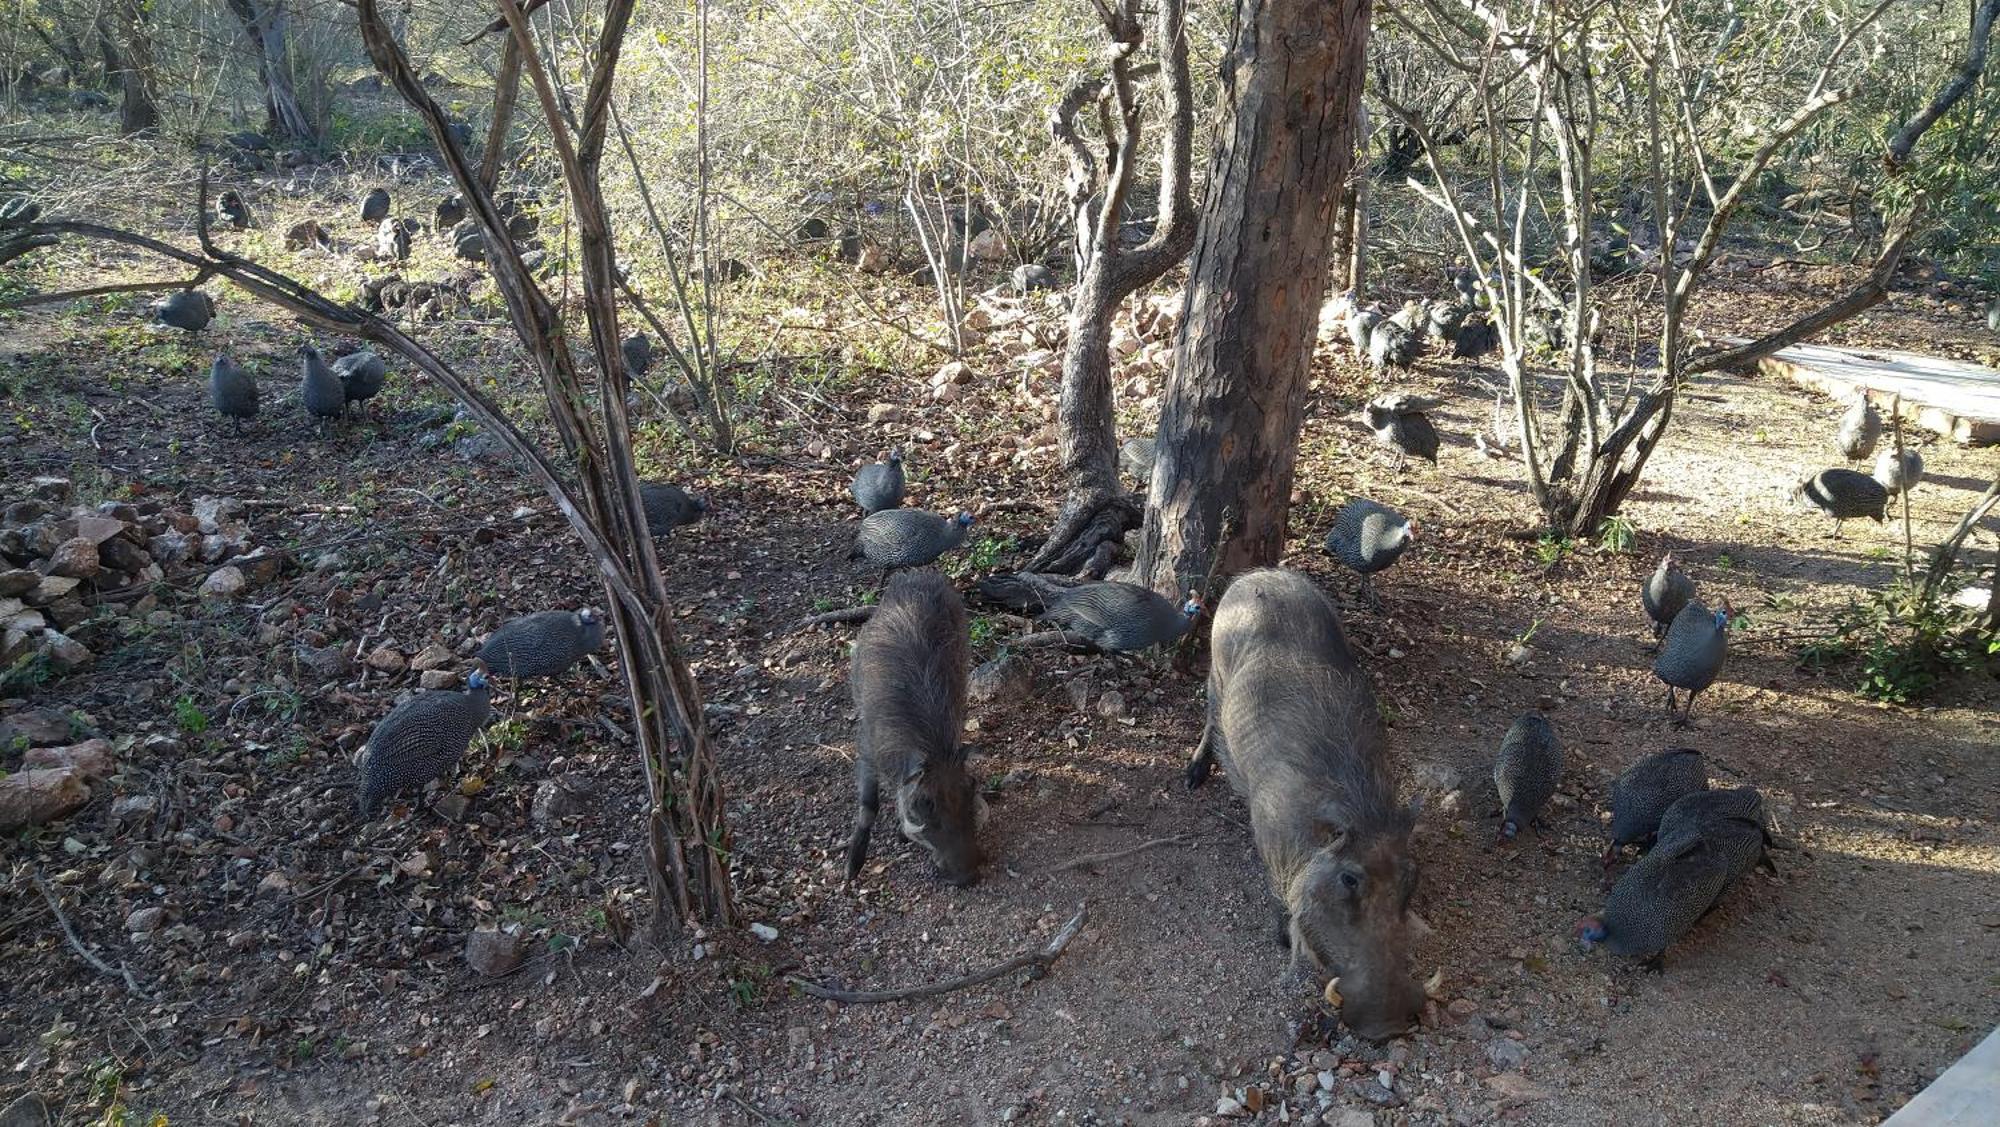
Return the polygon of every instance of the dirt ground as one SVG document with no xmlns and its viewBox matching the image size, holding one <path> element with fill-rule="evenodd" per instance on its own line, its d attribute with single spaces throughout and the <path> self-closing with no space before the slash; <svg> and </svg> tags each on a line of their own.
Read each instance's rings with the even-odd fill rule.
<svg viewBox="0 0 2000 1127">
<path fill-rule="evenodd" d="M 1627 555 L 1583 545 L 1546 564 L 1518 469 L 1472 448 L 1493 406 L 1470 369 L 1426 361 L 1402 386 L 1445 396 L 1441 466 L 1396 473 L 1352 418 L 1363 379 L 1338 350 L 1325 353 L 1308 421 L 1288 564 L 1348 597 L 1354 584 L 1316 548 L 1332 508 L 1355 492 L 1403 507 L 1429 534 L 1380 584 L 1385 608 L 1348 616 L 1382 699 L 1399 772 L 1431 800 L 1418 832 L 1421 974 L 1443 973 L 1422 1031 L 1380 1047 L 1345 1037 L 1305 985 L 1285 980 L 1241 806 L 1221 784 L 1190 794 L 1178 782 L 1199 727 L 1200 675 L 1168 664 L 1035 652 L 1033 690 L 977 708 L 977 766 L 991 797 L 986 878 L 964 891 L 940 886 L 912 850 L 884 834 L 856 890 L 838 879 L 852 799 L 846 627 L 790 633 L 789 624 L 871 585 L 848 561 L 851 467 L 895 442 L 911 449 L 912 503 L 941 510 L 1017 501 L 976 528 L 975 549 L 1008 566 L 1006 539 L 1047 526 L 1050 456 L 1011 457 L 1041 422 L 1007 363 L 983 355 L 959 403 L 932 406 L 925 371 L 764 396 L 740 461 L 708 462 L 651 432 L 648 464 L 697 479 L 716 509 L 665 551 L 726 781 L 743 913 L 777 937 L 688 935 L 663 952 L 621 947 L 618 920 L 639 910 L 639 767 L 620 738 L 620 682 L 602 667 L 501 698 L 502 721 L 467 758 L 471 798 L 358 823 L 349 757 L 415 674 L 356 670 L 327 684 L 301 672 L 299 646 L 464 648 L 509 615 L 602 598 L 547 502 L 508 467 L 433 443 L 450 408 L 398 371 L 374 419 L 316 438 L 296 410 L 295 328 L 224 294 L 229 321 L 194 346 L 135 332 L 140 302 L 11 316 L 0 339 L 14 433 L 0 449 L 1 481 L 60 472 L 89 497 L 241 498 L 256 542 L 284 547 L 294 566 L 238 604 L 203 606 L 183 572 L 158 621 L 114 616 L 94 629 L 98 663 L 14 703 L 77 711 L 82 728 L 123 741 L 121 774 L 73 819 L 7 843 L 0 928 L 0 1102 L 33 1089 L 72 1123 L 704 1124 L 1189 1123 L 1224 1113 L 1255 1122 L 1868 1124 L 1897 1107 L 2000 1021 L 2000 694 L 1991 680 L 1962 683 L 1923 708 L 1878 707 L 1853 694 L 1854 671 L 1802 672 L 1789 634 L 1895 573 L 1892 529 L 1853 521 L 1840 541 L 1785 498 L 1798 474 L 1830 465 L 1838 405 L 1761 377 L 1706 377 L 1689 389 L 1628 513 L 1640 541 Z M 1599 906 L 1599 815 L 1610 777 L 1638 756 L 1685 743 L 1705 751 L 1717 782 L 1762 788 L 1789 847 L 1746 881 L 1652 973 L 1574 946 L 1570 925 Z M 1690 732 L 1668 728 L 1636 589 L 1663 548 L 1749 616 Z M 1488 771 L 1507 723 L 1533 706 L 1550 712 L 1569 762 L 1547 836 L 1496 850 Z M 917 1002 L 845 1007 L 798 995 L 786 975 L 867 988 L 912 985 L 975 970 L 1044 943 L 1082 905 L 1088 922 L 1052 970 Z M 1835 338 L 1977 351 L 1968 293 L 1912 277 L 1889 305 Z M 1997 471 L 1996 454 L 1922 438 L 1929 476 L 1912 504 L 1919 547 L 1939 539 Z M 1784 266 L 1730 275 L 1712 332 L 1757 327 L 1849 275 Z M 218 336 L 264 371 L 266 414 L 240 439 L 206 412 L 203 377 Z M 462 957 L 468 931 L 503 922 L 532 936 L 536 955 L 511 978 L 481 979 Z M 77 958 L 30 877 L 49 881 L 79 939 L 131 973 L 136 991 Z M 545 824 L 530 817 L 536 787 L 554 778 L 589 793 L 579 813 Z M 983 616 L 974 634 L 983 660 L 1022 624 Z M 134 937 L 123 921 L 145 906 L 165 907 L 167 925 Z M 154 795 L 151 811 L 114 819 L 117 797 Z M 1137 423 L 1159 375 L 1120 406 Z M 876 401 L 907 407 L 899 421 L 866 423 Z"/>
</svg>

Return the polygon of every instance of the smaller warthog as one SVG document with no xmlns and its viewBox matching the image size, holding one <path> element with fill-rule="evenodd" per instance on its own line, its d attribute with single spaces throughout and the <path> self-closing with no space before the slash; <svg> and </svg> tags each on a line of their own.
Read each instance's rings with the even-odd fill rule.
<svg viewBox="0 0 2000 1127">
<path fill-rule="evenodd" d="M 877 609 L 859 633 L 852 656 L 851 687 L 857 710 L 857 760 L 858 812 L 847 855 L 846 877 L 854 880 L 865 860 L 884 780 L 893 785 L 902 834 L 928 850 L 942 879 L 959 887 L 975 882 L 980 858 L 976 836 L 983 809 L 960 741 L 966 710 L 969 651 L 967 613 L 961 596 L 941 574 L 929 569 L 901 572 L 892 577 Z"/>
<path fill-rule="evenodd" d="M 1409 941 L 1421 925 L 1408 911 L 1419 877 L 1409 846 L 1415 813 L 1398 802 L 1387 764 L 1379 712 L 1367 680 L 1345 643 L 1337 610 L 1329 598 L 1300 573 L 1270 568 L 1237 577 L 1216 609 L 1206 728 L 1187 773 L 1189 786 L 1200 786 L 1218 761 L 1249 808 L 1253 837 L 1278 905 L 1281 934 L 1298 970 L 1333 977 L 1342 1020 L 1359 1035 L 1378 1040 L 1397 1035 L 1412 1025 L 1425 996 L 1410 974 Z"/>
</svg>

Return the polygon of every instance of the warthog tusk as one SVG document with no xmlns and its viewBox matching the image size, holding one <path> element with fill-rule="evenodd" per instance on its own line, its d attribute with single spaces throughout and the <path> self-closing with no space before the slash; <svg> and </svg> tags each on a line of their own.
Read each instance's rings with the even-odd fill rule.
<svg viewBox="0 0 2000 1127">
<path fill-rule="evenodd" d="M 1323 992 L 1323 998 L 1329 1005 L 1338 1008 L 1343 1004 L 1343 999 L 1338 989 L 1339 977 L 1329 978 Z"/>
<path fill-rule="evenodd" d="M 1444 989 L 1444 973 L 1441 966 L 1423 982 L 1423 988 L 1427 997 L 1434 1000 L 1441 1001 L 1445 1000 Z"/>
</svg>

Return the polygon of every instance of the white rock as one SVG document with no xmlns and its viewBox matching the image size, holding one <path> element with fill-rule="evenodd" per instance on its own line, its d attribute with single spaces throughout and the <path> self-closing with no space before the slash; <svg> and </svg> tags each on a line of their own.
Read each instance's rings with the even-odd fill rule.
<svg viewBox="0 0 2000 1127">
<path fill-rule="evenodd" d="M 767 943 L 775 941 L 779 936 L 778 930 L 763 923 L 751 923 L 749 927 L 750 932 L 760 940 Z"/>
<path fill-rule="evenodd" d="M 136 909 L 128 915 L 125 921 L 125 930 L 129 933 L 136 934 L 149 933 L 157 929 L 165 920 L 165 908 L 155 905 Z"/>
<path fill-rule="evenodd" d="M 232 598 L 241 593 L 248 585 L 247 577 L 241 568 L 232 565 L 219 568 L 213 572 L 204 580 L 199 589 L 199 596 L 204 599 L 223 599 Z"/>
</svg>

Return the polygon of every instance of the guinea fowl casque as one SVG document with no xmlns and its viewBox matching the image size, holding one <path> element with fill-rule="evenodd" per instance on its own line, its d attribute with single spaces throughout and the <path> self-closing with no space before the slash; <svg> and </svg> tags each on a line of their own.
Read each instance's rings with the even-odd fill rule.
<svg viewBox="0 0 2000 1127">
<path fill-rule="evenodd" d="M 708 511 L 709 503 L 705 498 L 694 496 L 672 483 L 640 483 L 641 500 L 646 516 L 649 534 L 656 538 L 669 535 L 674 529 L 699 522 Z"/>
<path fill-rule="evenodd" d="M 368 740 L 360 774 L 359 803 L 363 817 L 373 816 L 385 797 L 400 790 L 425 784 L 452 769 L 462 758 L 471 741 L 490 716 L 491 685 L 485 674 L 476 670 L 469 675 L 466 691 L 432 691 L 422 693 L 394 709 L 377 724 Z"/>
<path fill-rule="evenodd" d="M 1564 765 L 1564 756 L 1560 741 L 1548 720 L 1539 712 L 1529 712 L 1518 718 L 1505 733 L 1493 769 L 1493 777 L 1503 809 L 1498 841 L 1504 843 L 1512 840 L 1523 826 L 1540 822 L 1540 813 L 1557 789 Z"/>
<path fill-rule="evenodd" d="M 580 611 L 545 610 L 513 619 L 496 629 L 482 645 L 477 657 L 497 676 L 516 678 L 541 678 L 558 676 L 602 647 L 605 634 L 603 618 L 588 608 Z"/>
<path fill-rule="evenodd" d="M 1836 436 L 1836 446 L 1849 463 L 1865 461 L 1873 454 L 1882 430 L 1882 420 L 1879 412 L 1862 392 L 1842 418 Z"/>
<path fill-rule="evenodd" d="M 303 408 L 309 416 L 329 426 L 346 412 L 347 399 L 344 385 L 340 377 L 327 366 L 317 349 L 305 344 L 298 349 L 302 364 L 301 400 Z"/>
<path fill-rule="evenodd" d="M 982 596 L 1013 609 L 1035 614 L 1039 620 L 1058 628 L 1068 641 L 1077 641 L 1102 652 L 1134 652 L 1173 641 L 1187 632 L 1201 614 L 1202 602 L 1193 592 L 1180 604 L 1145 587 L 1120 581 L 1095 581 L 1071 585 L 1058 584 L 1038 575 L 1027 572 L 987 577 L 978 584 Z"/>
<path fill-rule="evenodd" d="M 1607 874 L 1620 849 L 1628 845 L 1646 845 L 1658 835 L 1661 818 L 1677 800 L 1708 788 L 1705 762 L 1700 752 L 1691 748 L 1676 748 L 1647 756 L 1626 769 L 1611 783 L 1608 843 L 1602 860 Z"/>
<path fill-rule="evenodd" d="M 1377 443 L 1396 452 L 1398 469 L 1402 467 L 1407 457 L 1413 455 L 1437 465 L 1438 433 L 1425 412 L 1437 405 L 1434 401 L 1401 393 L 1387 393 L 1371 399 L 1363 408 L 1362 417 L 1373 433 Z"/>
<path fill-rule="evenodd" d="M 1396 510 L 1371 500 L 1356 498 L 1339 510 L 1324 543 L 1325 551 L 1361 577 L 1361 593 L 1374 606 L 1381 606 L 1372 586 L 1372 576 L 1394 564 L 1417 536 L 1416 526 Z"/>
<path fill-rule="evenodd" d="M 1721 670 L 1726 654 L 1731 609 L 1726 599 L 1718 610 L 1711 610 L 1698 600 L 1691 600 L 1676 617 L 1667 632 L 1654 663 L 1654 674 L 1668 686 L 1669 715 L 1674 717 L 1677 690 L 1685 690 L 1689 694 L 1684 714 L 1675 717 L 1676 726 L 1683 726 L 1690 721 L 1696 696 L 1711 685 Z"/>
<path fill-rule="evenodd" d="M 1669 552 L 1663 555 L 1656 569 L 1642 586 L 1641 594 L 1642 604 L 1653 625 L 1653 634 L 1656 640 L 1663 637 L 1677 615 L 1696 596 L 1696 587 L 1692 579 L 1679 569 L 1674 553 Z"/>
<path fill-rule="evenodd" d="M 1816 508 L 1834 518 L 1834 526 L 1830 536 L 1837 539 L 1844 520 L 1866 517 L 1880 524 L 1884 519 L 1889 494 L 1882 484 L 1868 475 L 1848 469 L 1830 468 L 1800 482 L 1792 491 L 1793 500 Z"/>
<path fill-rule="evenodd" d="M 867 464 L 858 470 L 850 485 L 850 494 L 866 515 L 900 507 L 905 495 L 905 474 L 901 449 L 891 449 L 886 461 Z"/>
<path fill-rule="evenodd" d="M 230 360 L 226 354 L 218 354 L 212 364 L 209 382 L 210 401 L 218 413 L 233 420 L 236 428 L 240 433 L 244 420 L 255 418 L 259 409 L 259 390 L 253 375 Z"/>
<path fill-rule="evenodd" d="M 885 570 L 929 565 L 945 552 L 961 544 L 974 520 L 970 512 L 961 512 L 951 519 L 920 509 L 895 508 L 871 513 L 862 520 L 854 545 L 849 554 L 850 559 L 863 558 Z"/>
</svg>

